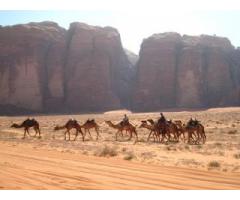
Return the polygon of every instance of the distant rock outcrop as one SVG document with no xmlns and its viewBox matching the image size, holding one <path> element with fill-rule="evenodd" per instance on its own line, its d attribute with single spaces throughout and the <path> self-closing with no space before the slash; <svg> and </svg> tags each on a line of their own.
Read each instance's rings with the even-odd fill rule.
<svg viewBox="0 0 240 200">
<path fill-rule="evenodd" d="M 229 40 L 225 38 L 204 35 L 198 36 L 181 36 L 177 33 L 164 33 L 162 34 L 156 34 L 144 40 L 141 48 L 139 60 L 137 67 L 137 79 L 133 96 L 133 108 L 136 110 L 154 110 L 162 108 L 169 108 L 180 107 L 185 108 L 208 107 L 234 105 L 239 105 L 239 57 L 239 51 L 234 49 Z"/>
<path fill-rule="evenodd" d="M 43 22 L 39 23 L 31 23 L 27 24 L 3 27 L 0 27 L 0 106 L 6 105 L 10 108 L 20 108 L 35 111 L 48 112 L 52 111 L 56 112 L 69 111 L 96 111 L 120 108 L 124 106 L 128 103 L 130 77 L 129 72 L 131 65 L 128 60 L 122 47 L 119 33 L 116 29 L 109 27 L 100 28 L 80 23 L 72 23 L 68 31 L 60 27 L 55 22 Z"/>
<path fill-rule="evenodd" d="M 42 22 L 0 27 L 0 114 L 6 113 L 10 114 L 40 112 L 74 112 L 103 111 L 122 108 L 126 108 L 141 111 L 157 110 L 163 108 L 191 108 L 240 105 L 240 48 L 235 49 L 227 38 L 203 35 L 199 36 L 182 36 L 177 33 L 169 33 L 155 34 L 143 41 L 139 57 L 128 51 L 123 49 L 118 31 L 111 27 L 98 27 L 76 22 L 71 24 L 68 31 L 53 22 Z"/>
<path fill-rule="evenodd" d="M 65 35 L 66 31 L 55 23 L 51 22 L 44 22 L 40 23 L 31 23 L 23 25 L 18 25 L 0 28 L 0 105 L 10 105 L 21 108 L 38 111 L 43 111 L 48 106 L 54 106 L 60 103 L 63 97 L 62 66 L 62 57 L 65 44 Z"/>
</svg>

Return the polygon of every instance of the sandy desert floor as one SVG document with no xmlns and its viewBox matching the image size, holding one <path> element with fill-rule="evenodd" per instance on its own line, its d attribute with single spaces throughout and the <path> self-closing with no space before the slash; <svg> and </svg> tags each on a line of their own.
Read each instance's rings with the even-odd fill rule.
<svg viewBox="0 0 240 200">
<path fill-rule="evenodd" d="M 200 120 L 205 127 L 207 142 L 203 145 L 189 145 L 182 142 L 175 144 L 160 144 L 146 141 L 149 130 L 137 128 L 140 141 L 134 145 L 134 140 L 126 141 L 127 137 L 115 141 L 115 130 L 105 124 L 104 120 L 111 120 L 115 123 L 119 122 L 126 111 L 113 111 L 102 114 L 60 115 L 34 116 L 40 123 L 42 134 L 42 138 L 27 137 L 25 140 L 21 139 L 23 135 L 23 130 L 10 128 L 12 122 L 20 123 L 29 116 L 13 117 L 0 117 L 0 164 L 1 168 L 0 177 L 0 189 L 240 189 L 240 108 L 218 108 L 199 111 L 164 112 L 168 119 L 187 121 L 191 117 L 195 117 Z M 88 139 L 83 143 L 80 136 L 77 141 L 64 141 L 63 129 L 56 132 L 52 129 L 57 124 L 62 125 L 70 118 L 76 118 L 81 124 L 89 118 L 94 118 L 100 126 L 101 138 L 96 142 L 96 134 L 92 130 L 93 140 Z M 160 113 L 128 113 L 131 122 L 138 127 L 142 120 L 150 118 L 157 119 Z M 74 130 L 71 137 L 74 138 Z"/>
</svg>

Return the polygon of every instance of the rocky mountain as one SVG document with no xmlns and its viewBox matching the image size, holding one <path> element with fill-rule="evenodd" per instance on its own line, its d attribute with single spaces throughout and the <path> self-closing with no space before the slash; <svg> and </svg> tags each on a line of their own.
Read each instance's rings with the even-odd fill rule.
<svg viewBox="0 0 240 200">
<path fill-rule="evenodd" d="M 0 26 L 0 113 L 10 113 L 14 114 L 32 112 L 92 112 L 123 108 L 132 109 L 136 111 L 144 111 L 157 110 L 163 108 L 191 108 L 240 105 L 240 49 L 233 47 L 227 38 L 203 35 L 199 36 L 189 36 L 176 33 L 167 33 L 155 34 L 144 40 L 142 44 L 139 57 L 122 47 L 120 35 L 116 29 L 111 27 L 98 27 L 76 22 L 71 23 L 68 31 L 53 22 L 42 22 L 8 26 Z"/>
<path fill-rule="evenodd" d="M 69 30 L 65 30 L 53 22 L 43 22 L 39 23 L 31 23 L 27 24 L 3 27 L 0 28 L 0 107 L 19 108 L 35 111 L 51 112 L 76 111 L 97 111 L 111 109 L 116 109 L 125 106 L 128 102 L 125 96 L 129 96 L 129 77 L 130 63 L 127 58 L 122 47 L 119 33 L 116 29 L 109 27 L 96 27 L 81 23 L 71 23 Z"/>
<path fill-rule="evenodd" d="M 185 108 L 212 107 L 218 106 L 239 105 L 240 101 L 239 94 L 240 83 L 239 85 L 240 69 L 239 63 L 240 59 L 239 50 L 235 49 L 227 38 L 203 35 L 199 36 L 190 36 L 184 35 L 182 36 L 177 33 L 164 33 L 160 34 L 155 34 L 143 41 L 141 48 L 139 60 L 137 68 L 136 82 L 134 88 L 132 108 L 136 110 L 155 110 L 163 108 L 172 108 L 176 107 Z"/>
</svg>

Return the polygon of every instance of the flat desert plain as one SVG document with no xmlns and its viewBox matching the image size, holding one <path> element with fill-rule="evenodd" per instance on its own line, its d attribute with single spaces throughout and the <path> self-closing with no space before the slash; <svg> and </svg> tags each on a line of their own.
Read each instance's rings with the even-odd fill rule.
<svg viewBox="0 0 240 200">
<path fill-rule="evenodd" d="M 139 128 L 141 121 L 150 118 L 155 119 L 159 118 L 159 112 L 153 113 L 133 113 L 124 110 L 107 112 L 103 114 L 57 115 L 24 116 L 12 117 L 4 116 L 0 117 L 0 189 L 240 189 L 240 108 L 216 108 L 207 110 L 193 111 L 163 112 L 167 119 L 187 121 L 190 117 L 197 118 L 205 127 L 207 142 L 203 145 L 190 145 L 183 142 L 163 144 L 155 143 L 151 141 L 147 142 L 149 131 L 145 129 Z M 80 135 L 76 141 L 64 141 L 64 130 L 54 131 L 54 126 L 65 124 L 69 118 L 75 118 L 82 125 L 86 120 L 94 118 L 100 126 L 100 138 L 96 142 L 96 133 L 91 129 L 93 140 L 87 135 L 85 143 L 81 139 Z M 119 137 L 119 141 L 115 141 L 116 130 L 109 127 L 104 121 L 109 120 L 117 124 L 122 118 L 124 113 L 128 114 L 131 123 L 137 126 L 139 140 L 135 145 L 134 140 L 127 141 L 128 136 Z M 27 136 L 23 141 L 23 129 L 10 128 L 12 123 L 20 123 L 28 117 L 34 117 L 40 124 L 42 135 L 41 139 Z M 75 131 L 72 131 L 71 139 L 74 139 Z M 34 135 L 33 129 L 29 134 Z"/>
</svg>

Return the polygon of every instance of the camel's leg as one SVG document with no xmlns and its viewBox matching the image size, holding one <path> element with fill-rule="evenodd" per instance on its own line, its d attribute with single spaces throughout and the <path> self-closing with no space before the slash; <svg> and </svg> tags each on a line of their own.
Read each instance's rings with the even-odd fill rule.
<svg viewBox="0 0 240 200">
<path fill-rule="evenodd" d="M 205 144 L 206 140 L 206 137 L 205 132 L 203 132 L 203 136 L 204 140 L 203 144 Z"/>
<path fill-rule="evenodd" d="M 135 144 L 138 140 L 138 135 L 135 129 L 134 133 L 136 138 L 135 140 Z"/>
<path fill-rule="evenodd" d="M 130 138 L 129 136 L 128 141 L 132 139 L 132 132 L 134 131 L 129 131 L 130 133 Z"/>
<path fill-rule="evenodd" d="M 85 137 L 85 136 L 83 132 L 80 132 L 82 136 L 82 140 L 84 143 Z"/>
<path fill-rule="evenodd" d="M 25 127 L 24 131 L 24 135 L 22 139 L 25 139 L 26 135 L 26 131 L 27 129 Z"/>
<path fill-rule="evenodd" d="M 115 139 L 117 142 L 118 138 L 117 137 L 119 132 L 121 131 L 118 130 L 115 135 Z"/>
<path fill-rule="evenodd" d="M 91 135 L 90 130 L 88 128 L 88 133 L 91 139 L 92 141 L 93 139 Z"/>
<path fill-rule="evenodd" d="M 96 140 L 98 140 L 99 134 L 98 128 L 95 128 L 96 134 L 97 132 L 97 136 Z"/>
<path fill-rule="evenodd" d="M 174 135 L 175 141 L 178 142 L 179 142 L 178 132 L 179 131 L 175 130 Z"/>
<path fill-rule="evenodd" d="M 64 134 L 65 138 L 64 136 L 64 140 L 68 139 L 66 137 L 68 131 L 67 130 Z"/>
<path fill-rule="evenodd" d="M 36 129 L 38 130 L 39 138 L 41 138 L 41 132 L 39 127 Z"/>
<path fill-rule="evenodd" d="M 148 142 L 152 133 L 152 132 L 151 130 L 147 139 L 147 143 Z M 154 137 L 154 141 L 155 143 L 155 139 Z"/>
<path fill-rule="evenodd" d="M 69 140 L 70 142 L 70 131 L 68 131 Z"/>
<path fill-rule="evenodd" d="M 29 132 L 29 128 L 26 128 L 26 131 L 29 137 L 31 137 Z"/>
<path fill-rule="evenodd" d="M 76 132 L 75 136 L 74 141 L 76 141 L 78 134 L 78 130 L 76 128 Z"/>
<path fill-rule="evenodd" d="M 38 128 L 36 127 L 34 127 L 35 134 L 34 137 L 36 137 L 38 133 Z"/>
<path fill-rule="evenodd" d="M 188 131 L 188 138 L 187 143 L 190 144 L 190 137 L 191 133 L 192 132 Z"/>
</svg>

